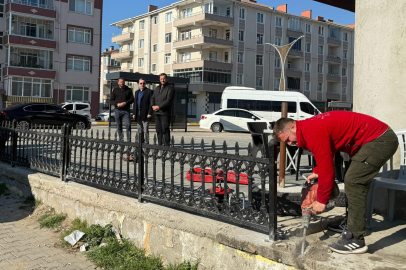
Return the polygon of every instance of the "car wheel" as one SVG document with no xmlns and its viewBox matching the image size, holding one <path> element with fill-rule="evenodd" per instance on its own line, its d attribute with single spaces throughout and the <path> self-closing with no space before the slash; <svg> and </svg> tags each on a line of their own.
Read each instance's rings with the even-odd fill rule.
<svg viewBox="0 0 406 270">
<path fill-rule="evenodd" d="M 211 130 L 214 132 L 221 132 L 223 129 L 222 125 L 219 123 L 213 123 L 211 127 Z"/>
<path fill-rule="evenodd" d="M 82 121 L 77 121 L 75 124 L 75 129 L 86 129 L 86 124 Z"/>
<path fill-rule="evenodd" d="M 27 130 L 30 128 L 30 122 L 29 122 L 26 120 L 22 120 L 17 123 L 17 127 L 18 129 Z"/>
</svg>

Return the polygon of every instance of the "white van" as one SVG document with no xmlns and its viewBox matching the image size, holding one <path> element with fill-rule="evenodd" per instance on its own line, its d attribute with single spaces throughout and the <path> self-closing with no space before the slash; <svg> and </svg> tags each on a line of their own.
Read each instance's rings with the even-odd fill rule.
<svg viewBox="0 0 406 270">
<path fill-rule="evenodd" d="M 91 117 L 91 108 L 89 103 L 79 102 L 71 102 L 73 103 L 66 102 L 68 103 L 61 104 L 62 108 L 63 108 L 73 114 L 85 115 L 86 116 L 90 119 Z"/>
<path fill-rule="evenodd" d="M 301 120 L 309 118 L 321 112 L 310 102 L 310 101 L 306 96 L 301 93 L 294 91 L 280 91 L 258 90 L 253 88 L 230 86 L 223 91 L 221 103 L 221 108 L 224 109 L 237 108 L 251 111 L 256 114 L 273 122 L 281 118 L 281 106 L 282 102 L 288 102 L 288 117 L 297 120 Z"/>
</svg>

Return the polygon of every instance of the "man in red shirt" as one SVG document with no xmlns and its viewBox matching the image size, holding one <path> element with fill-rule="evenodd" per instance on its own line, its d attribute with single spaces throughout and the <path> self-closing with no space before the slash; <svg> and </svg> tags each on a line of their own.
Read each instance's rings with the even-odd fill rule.
<svg viewBox="0 0 406 270">
<path fill-rule="evenodd" d="M 307 180 L 318 178 L 318 184 L 317 199 L 312 206 L 315 215 L 324 212 L 332 193 L 335 179 L 334 166 L 334 156 L 337 151 L 348 153 L 352 157 L 352 161 L 344 180 L 346 193 L 348 200 L 348 210 L 347 231 L 343 231 L 342 238 L 329 247 L 334 251 L 340 253 L 363 253 L 368 250 L 364 238 L 366 231 L 365 223 L 366 215 L 367 197 L 372 179 L 377 175 L 380 169 L 396 151 L 398 146 L 397 136 L 388 125 L 372 117 L 359 113 L 340 111 L 334 111 L 321 114 L 302 121 L 295 121 L 289 118 L 282 118 L 275 123 L 273 134 L 275 140 L 284 142 L 290 145 L 296 145 L 301 148 L 305 148 L 312 152 L 315 158 L 317 166 Z"/>
</svg>

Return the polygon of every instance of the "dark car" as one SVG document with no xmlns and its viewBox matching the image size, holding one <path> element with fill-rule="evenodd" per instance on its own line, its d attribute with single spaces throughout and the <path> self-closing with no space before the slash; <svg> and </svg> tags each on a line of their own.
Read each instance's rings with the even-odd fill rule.
<svg viewBox="0 0 406 270">
<path fill-rule="evenodd" d="M 6 120 L 7 121 L 11 121 L 16 120 L 19 127 L 24 129 L 28 129 L 35 125 L 57 126 L 61 126 L 65 124 L 71 124 L 73 128 L 80 129 L 87 129 L 91 128 L 91 123 L 87 116 L 82 115 L 72 114 L 63 109 L 62 107 L 50 104 L 42 103 L 23 103 L 25 104 L 20 104 L 4 109 L 0 114 L 0 121 Z"/>
</svg>

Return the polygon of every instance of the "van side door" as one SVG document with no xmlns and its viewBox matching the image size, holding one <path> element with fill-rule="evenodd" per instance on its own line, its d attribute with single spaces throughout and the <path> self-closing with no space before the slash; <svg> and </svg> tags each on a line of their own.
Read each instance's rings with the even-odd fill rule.
<svg viewBox="0 0 406 270">
<path fill-rule="evenodd" d="M 299 120 L 307 119 L 308 118 L 313 117 L 316 113 L 316 111 L 314 107 L 309 102 L 305 102 L 301 101 L 300 104 L 300 109 L 298 113 L 299 115 Z"/>
<path fill-rule="evenodd" d="M 274 101 L 273 99 L 272 104 L 272 121 L 276 121 L 280 119 L 281 118 L 282 102 L 283 101 Z M 288 104 L 288 112 L 287 117 L 297 120 L 297 102 L 295 101 L 289 101 Z"/>
</svg>

